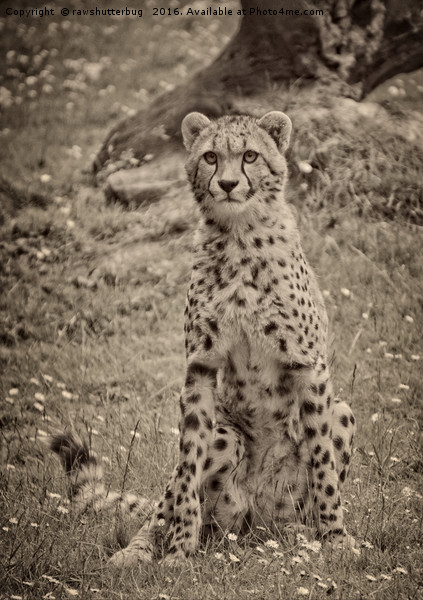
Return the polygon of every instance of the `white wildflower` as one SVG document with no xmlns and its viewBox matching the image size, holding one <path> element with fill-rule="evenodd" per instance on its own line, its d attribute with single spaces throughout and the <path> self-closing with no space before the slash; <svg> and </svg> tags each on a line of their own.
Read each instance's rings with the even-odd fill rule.
<svg viewBox="0 0 423 600">
<path fill-rule="evenodd" d="M 76 159 L 77 159 L 81 158 L 82 154 L 82 150 L 80 146 L 76 145 L 73 145 L 72 148 L 68 149 L 67 152 L 70 156 Z"/>
<path fill-rule="evenodd" d="M 42 577 L 42 578 L 47 580 L 52 583 L 59 584 L 60 586 L 60 581 L 59 581 L 51 576 L 44 574 L 40 576 Z"/>
<path fill-rule="evenodd" d="M 61 499 L 61 495 L 57 493 L 47 491 L 46 494 L 49 497 L 53 499 Z"/>
<path fill-rule="evenodd" d="M 13 98 L 11 92 L 6 88 L 2 86 L 0 88 L 0 107 L 7 108 L 9 108 L 13 103 Z"/>
<path fill-rule="evenodd" d="M 308 596 L 309 594 L 309 590 L 307 588 L 303 587 L 299 587 L 298 589 L 297 587 L 297 594 L 301 596 Z"/>
<path fill-rule="evenodd" d="M 321 551 L 322 545 L 318 540 L 313 540 L 315 541 L 311 541 L 304 543 L 303 547 L 311 551 L 311 552 L 318 553 Z"/>
<path fill-rule="evenodd" d="M 297 164 L 300 171 L 305 174 L 310 174 L 313 170 L 313 168 L 311 164 L 307 161 L 298 161 L 298 163 Z"/>
<path fill-rule="evenodd" d="M 98 81 L 104 67 L 101 63 L 89 62 L 90 63 L 85 63 L 83 67 L 83 73 L 92 81 Z"/>
</svg>

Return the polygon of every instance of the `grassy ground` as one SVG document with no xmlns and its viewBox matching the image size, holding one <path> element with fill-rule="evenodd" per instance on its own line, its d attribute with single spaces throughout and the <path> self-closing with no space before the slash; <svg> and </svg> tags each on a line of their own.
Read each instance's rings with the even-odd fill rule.
<svg viewBox="0 0 423 600">
<path fill-rule="evenodd" d="M 101 189 L 91 187 L 87 171 L 91 158 L 110 125 L 211 59 L 237 24 L 220 18 L 187 19 L 177 29 L 172 18 L 153 18 L 148 1 L 142 19 L 100 17 L 20 19 L 2 16 L 0 45 L 7 58 L 0 68 L 0 184 L 1 212 L 0 387 L 1 419 L 0 598 L 137 598 L 168 600 L 258 598 L 418 599 L 423 597 L 422 504 L 423 485 L 422 402 L 423 267 L 421 258 L 422 154 L 418 133 L 419 117 L 409 112 L 422 109 L 422 72 L 388 83 L 373 96 L 389 108 L 380 118 L 363 117 L 351 127 L 336 111 L 294 118 L 295 135 L 290 156 L 291 196 L 298 211 L 305 249 L 318 274 L 326 297 L 334 338 L 336 393 L 351 403 L 358 419 L 357 449 L 345 495 L 348 530 L 363 544 L 360 556 L 318 547 L 291 532 L 276 540 L 254 537 L 216 541 L 181 571 L 166 572 L 159 566 L 113 575 L 105 567 L 106 558 L 128 534 L 129 525 L 92 515 L 76 516 L 67 504 L 65 480 L 56 459 L 46 452 L 42 439 L 56 427 L 71 423 L 88 437 L 102 461 L 111 487 L 132 489 L 151 498 L 159 495 L 177 455 L 177 399 L 184 373 L 182 312 L 191 263 L 190 246 L 196 218 L 186 186 L 149 207 L 130 212 L 105 203 Z M 156 167 L 160 176 L 178 168 L 180 156 L 173 165 Z"/>
</svg>

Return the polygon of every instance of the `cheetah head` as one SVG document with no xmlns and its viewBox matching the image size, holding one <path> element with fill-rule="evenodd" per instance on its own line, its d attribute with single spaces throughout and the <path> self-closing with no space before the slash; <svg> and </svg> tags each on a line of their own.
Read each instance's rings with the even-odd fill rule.
<svg viewBox="0 0 423 600">
<path fill-rule="evenodd" d="M 264 205 L 277 200 L 277 193 L 283 190 L 287 169 L 284 154 L 288 146 L 291 130 L 291 121 L 283 112 L 273 111 L 266 114 L 260 119 L 245 115 L 227 116 L 211 121 L 204 115 L 194 112 L 187 115 L 182 122 L 182 132 L 184 143 L 190 153 L 185 166 L 196 199 L 204 213 L 226 222 L 232 218 L 259 212 Z"/>
</svg>

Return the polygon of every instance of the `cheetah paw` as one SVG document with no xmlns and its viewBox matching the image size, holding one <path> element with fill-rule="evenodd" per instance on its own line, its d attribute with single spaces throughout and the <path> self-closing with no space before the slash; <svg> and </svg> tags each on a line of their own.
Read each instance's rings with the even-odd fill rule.
<svg viewBox="0 0 423 600">
<path fill-rule="evenodd" d="M 136 566 L 141 563 L 152 563 L 152 557 L 151 553 L 144 549 L 140 549 L 132 548 L 128 547 L 121 550 L 112 555 L 108 562 L 109 565 L 114 568 L 132 568 Z"/>
</svg>

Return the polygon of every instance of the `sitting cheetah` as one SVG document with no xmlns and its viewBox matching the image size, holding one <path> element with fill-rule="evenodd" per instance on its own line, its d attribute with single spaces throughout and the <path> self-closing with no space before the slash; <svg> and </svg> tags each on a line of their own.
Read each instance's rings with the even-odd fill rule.
<svg viewBox="0 0 423 600">
<path fill-rule="evenodd" d="M 180 460 L 151 518 L 125 548 L 111 558 L 112 564 L 129 566 L 141 561 L 149 562 L 157 555 L 158 537 L 170 540 L 164 561 L 170 565 L 185 559 L 197 549 L 202 527 L 240 533 L 258 525 L 280 532 L 284 525 L 295 522 L 312 522 L 320 535 L 354 543 L 344 530 L 341 491 L 349 466 L 356 420 L 347 404 L 334 400 L 327 360 L 327 315 L 315 275 L 303 255 L 297 225 L 283 195 L 288 165 L 284 157 L 289 141 L 292 123 L 284 113 L 273 111 L 258 119 L 248 116 L 226 116 L 213 122 L 200 113 L 189 113 L 182 122 L 183 141 L 189 153 L 186 169 L 202 218 L 196 236 L 193 267 L 185 313 L 187 371 L 180 401 Z M 66 442 L 57 437 L 55 450 L 60 452 Z M 90 467 L 87 453 L 85 467 Z"/>
</svg>

